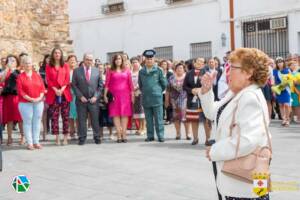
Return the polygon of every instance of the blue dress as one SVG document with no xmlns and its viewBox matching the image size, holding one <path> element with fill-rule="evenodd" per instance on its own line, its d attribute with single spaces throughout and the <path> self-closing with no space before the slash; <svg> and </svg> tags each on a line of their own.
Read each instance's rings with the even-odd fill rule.
<svg viewBox="0 0 300 200">
<path fill-rule="evenodd" d="M 76 103 L 76 96 L 72 88 L 71 87 L 72 101 L 70 103 L 70 107 L 69 118 L 75 120 L 77 119 L 77 114 L 76 105 L 75 101 Z M 73 72 L 74 71 L 70 72 L 70 80 L 72 83 L 72 78 Z"/>
<path fill-rule="evenodd" d="M 276 95 L 276 99 L 278 103 L 283 104 L 287 103 L 290 104 L 291 104 L 291 95 L 290 88 L 288 87 L 286 87 L 286 89 L 282 91 L 280 95 Z M 273 74 L 275 81 L 275 85 L 277 85 L 281 83 L 282 81 L 282 75 L 289 74 L 290 72 L 291 71 L 287 68 L 285 68 L 281 70 L 282 71 L 275 69 L 273 70 Z"/>
</svg>

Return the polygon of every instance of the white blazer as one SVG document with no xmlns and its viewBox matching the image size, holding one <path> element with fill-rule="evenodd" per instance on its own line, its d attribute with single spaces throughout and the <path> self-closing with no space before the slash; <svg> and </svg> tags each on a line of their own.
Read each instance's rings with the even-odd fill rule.
<svg viewBox="0 0 300 200">
<path fill-rule="evenodd" d="M 202 108 L 207 118 L 216 122 L 217 113 L 220 107 L 232 99 L 225 108 L 220 116 L 218 126 L 214 122 L 212 139 L 216 139 L 216 143 L 211 147 L 210 156 L 212 161 L 216 161 L 218 174 L 217 175 L 217 186 L 222 196 L 253 198 L 257 197 L 253 192 L 253 184 L 246 183 L 225 175 L 221 171 L 225 160 L 231 160 L 235 158 L 235 154 L 237 141 L 236 129 L 233 129 L 233 136 L 229 138 L 229 128 L 231 123 L 233 112 L 238 103 L 238 108 L 236 114 L 236 122 L 239 126 L 241 130 L 240 144 L 238 157 L 247 155 L 253 152 L 257 146 L 264 146 L 268 144 L 264 126 L 263 117 L 265 117 L 268 125 L 269 125 L 269 115 L 266 101 L 261 90 L 258 86 L 253 84 L 244 89 L 235 95 L 230 90 L 227 94 L 221 101 L 214 102 L 214 95 L 212 90 L 203 95 L 199 94 L 201 100 Z M 253 92 L 257 94 L 259 98 L 259 101 L 256 96 Z"/>
</svg>

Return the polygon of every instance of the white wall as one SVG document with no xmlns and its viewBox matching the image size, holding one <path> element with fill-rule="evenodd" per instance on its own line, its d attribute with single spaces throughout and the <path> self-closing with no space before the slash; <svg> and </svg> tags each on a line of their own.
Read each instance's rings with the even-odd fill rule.
<svg viewBox="0 0 300 200">
<path fill-rule="evenodd" d="M 299 54 L 300 52 L 300 11 L 296 12 L 290 12 L 289 15 L 289 43 L 290 53 L 294 54 L 297 53 Z"/>
<path fill-rule="evenodd" d="M 74 41 L 75 53 L 80 56 L 87 51 L 92 52 L 97 56 L 106 61 L 106 55 L 108 52 L 121 51 L 127 52 L 130 56 L 141 54 L 145 49 L 164 46 L 173 46 L 173 51 L 174 59 L 190 59 L 190 43 L 212 41 L 212 54 L 221 57 L 230 48 L 229 41 L 230 34 L 229 29 L 229 0 L 194 0 L 173 6 L 166 5 L 164 0 L 125 0 L 127 9 L 124 13 L 113 15 L 103 15 L 101 12 L 101 5 L 108 1 L 104 0 L 70 0 L 69 5 L 71 25 L 71 36 Z M 289 24 L 289 38 L 290 52 L 295 53 L 300 51 L 300 38 L 299 34 L 300 30 L 300 12 L 300 0 L 235 0 L 235 37 L 236 47 L 242 46 L 241 27 L 241 20 L 264 17 L 288 16 Z M 221 33 L 225 33 L 227 37 L 226 47 L 221 46 Z"/>
<path fill-rule="evenodd" d="M 165 46 L 173 46 L 173 51 L 174 59 L 190 59 L 190 43 L 203 42 L 212 41 L 212 45 L 213 55 L 223 56 L 224 52 L 228 50 L 229 38 L 227 41 L 227 47 L 221 48 L 221 34 L 228 31 L 228 26 L 221 21 L 221 18 L 218 1 L 210 1 L 204 0 L 189 2 L 175 7 L 166 5 L 162 0 L 158 1 L 152 0 L 148 1 L 142 0 L 133 0 L 127 1 L 127 7 L 132 9 L 130 14 L 125 13 L 121 15 L 104 17 L 100 15 L 97 17 L 92 17 L 95 13 L 93 8 L 90 13 L 91 17 L 86 14 L 82 14 L 82 18 L 75 14 L 77 9 L 82 6 L 77 5 L 73 5 L 71 0 L 70 5 L 71 31 L 71 36 L 74 41 L 75 50 L 76 54 L 81 55 L 86 51 L 91 51 L 105 61 L 107 52 L 111 52 L 123 50 L 131 56 L 140 54 L 146 49 Z M 92 6 L 96 8 L 96 1 L 89 0 Z M 156 7 L 156 9 L 151 8 Z"/>
</svg>

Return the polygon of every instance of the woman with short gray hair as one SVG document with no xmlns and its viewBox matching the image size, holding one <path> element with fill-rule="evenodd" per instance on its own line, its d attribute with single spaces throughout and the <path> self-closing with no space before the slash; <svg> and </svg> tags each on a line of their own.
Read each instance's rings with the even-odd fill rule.
<svg viewBox="0 0 300 200">
<path fill-rule="evenodd" d="M 21 63 L 24 67 L 24 71 L 18 76 L 17 81 L 17 87 L 19 99 L 19 110 L 23 120 L 23 126 L 28 150 L 41 149 L 42 147 L 39 142 L 40 130 L 41 121 L 44 107 L 43 100 L 45 89 L 44 83 L 40 75 L 36 72 L 33 69 L 32 59 L 28 55 L 21 58 Z"/>
</svg>

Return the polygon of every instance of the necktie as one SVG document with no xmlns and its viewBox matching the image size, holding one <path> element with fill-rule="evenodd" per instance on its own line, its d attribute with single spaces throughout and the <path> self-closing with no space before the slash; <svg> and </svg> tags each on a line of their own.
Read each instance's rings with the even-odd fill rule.
<svg viewBox="0 0 300 200">
<path fill-rule="evenodd" d="M 90 68 L 86 67 L 85 74 L 86 79 L 89 83 L 90 80 L 89 69 Z"/>
</svg>

